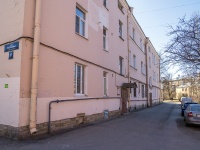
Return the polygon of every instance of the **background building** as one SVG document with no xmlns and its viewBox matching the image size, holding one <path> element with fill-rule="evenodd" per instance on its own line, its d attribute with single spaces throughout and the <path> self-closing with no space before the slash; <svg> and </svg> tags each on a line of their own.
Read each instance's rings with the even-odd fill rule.
<svg viewBox="0 0 200 150">
<path fill-rule="evenodd" d="M 194 75 L 196 76 L 180 77 L 179 79 L 171 80 L 163 80 L 162 83 L 164 86 L 163 91 L 164 99 L 180 99 L 182 97 L 189 97 L 193 98 L 193 101 L 198 102 L 200 102 L 199 96 L 200 84 L 199 84 L 200 82 L 199 75 Z"/>
</svg>

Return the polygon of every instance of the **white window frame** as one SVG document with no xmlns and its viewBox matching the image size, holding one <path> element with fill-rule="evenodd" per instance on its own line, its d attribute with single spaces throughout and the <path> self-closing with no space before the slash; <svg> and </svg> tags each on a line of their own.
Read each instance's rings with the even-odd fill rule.
<svg viewBox="0 0 200 150">
<path fill-rule="evenodd" d="M 156 81 L 156 75 L 154 71 L 153 72 L 153 80 Z"/>
<path fill-rule="evenodd" d="M 137 69 L 135 68 L 137 68 L 136 65 L 137 61 L 136 60 L 136 55 L 133 55 L 133 68 Z"/>
<path fill-rule="evenodd" d="M 143 75 L 143 62 L 141 60 L 141 72 Z"/>
<path fill-rule="evenodd" d="M 143 52 L 143 48 L 141 47 L 143 47 L 142 40 L 140 37 L 140 47 Z"/>
<path fill-rule="evenodd" d="M 84 73 L 85 67 L 83 65 L 79 64 L 76 63 L 75 66 L 75 72 L 74 70 L 75 76 L 74 83 L 75 85 L 74 94 L 84 94 Z M 80 92 L 78 89 L 78 67 L 80 67 L 80 76 L 79 74 L 80 78 L 80 86 L 79 84 L 80 88 L 79 86 Z"/>
<path fill-rule="evenodd" d="M 107 28 L 103 27 L 103 49 L 107 51 L 108 51 L 108 32 Z M 105 34 L 104 35 L 104 33 L 105 33 Z"/>
<path fill-rule="evenodd" d="M 103 0 L 103 3 L 104 7 L 108 8 L 107 7 L 107 0 Z"/>
<path fill-rule="evenodd" d="M 141 89 L 142 87 L 141 92 L 142 90 L 142 98 L 146 97 L 145 96 L 145 87 L 142 83 Z"/>
<path fill-rule="evenodd" d="M 151 69 L 151 57 L 149 55 L 149 66 Z"/>
<path fill-rule="evenodd" d="M 78 7 L 76 7 L 76 15 L 75 28 L 75 32 L 80 35 L 84 37 L 86 37 L 86 13 Z M 77 10 L 81 12 L 82 13 L 84 17 L 83 18 L 77 14 Z M 77 20 L 78 22 L 78 32 L 77 29 Z"/>
<path fill-rule="evenodd" d="M 133 97 L 137 98 L 137 88 L 133 88 Z"/>
<path fill-rule="evenodd" d="M 120 75 L 124 75 L 124 70 L 123 72 L 124 66 L 123 65 L 124 61 L 123 57 L 120 56 L 119 59 L 119 73 Z"/>
<path fill-rule="evenodd" d="M 135 40 L 135 30 L 136 29 L 132 28 L 132 39 Z"/>
<path fill-rule="evenodd" d="M 122 39 L 123 35 L 123 24 L 119 19 L 119 37 L 121 37 Z"/>
<path fill-rule="evenodd" d="M 108 96 L 108 90 L 107 77 L 107 72 L 103 72 L 103 94 L 104 96 Z"/>
</svg>

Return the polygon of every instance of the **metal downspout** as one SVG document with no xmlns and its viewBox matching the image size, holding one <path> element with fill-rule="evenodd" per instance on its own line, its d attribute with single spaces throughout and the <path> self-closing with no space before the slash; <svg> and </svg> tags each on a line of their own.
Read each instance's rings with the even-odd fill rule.
<svg viewBox="0 0 200 150">
<path fill-rule="evenodd" d="M 129 29 L 130 24 L 129 26 L 129 20 L 130 16 L 133 11 L 133 9 L 131 6 L 128 11 L 127 20 L 127 40 L 128 54 L 128 59 L 127 57 L 128 61 L 128 83 L 130 83 L 130 45 L 129 41 L 130 37 L 129 32 L 130 34 L 130 27 Z M 128 88 L 128 108 L 130 112 L 131 107 L 130 102 L 130 90 L 132 89 Z"/>
<path fill-rule="evenodd" d="M 33 53 L 32 68 L 31 91 L 31 95 L 30 112 L 30 120 L 29 125 L 30 133 L 33 134 L 37 132 L 36 125 L 36 121 L 37 103 L 37 97 L 38 89 L 37 85 L 38 81 L 38 73 L 39 57 L 39 53 L 40 39 L 41 21 L 41 8 L 42 0 L 36 0 L 35 15 L 35 20 L 34 37 Z"/>
<path fill-rule="evenodd" d="M 146 56 L 145 61 L 146 59 L 146 93 L 147 103 L 147 107 L 149 107 L 149 81 L 148 78 L 149 80 L 148 69 L 148 65 L 149 67 L 148 60 L 148 54 L 147 56 L 148 51 L 147 44 L 149 43 L 149 39 L 150 38 L 146 37 L 145 46 Z"/>
</svg>

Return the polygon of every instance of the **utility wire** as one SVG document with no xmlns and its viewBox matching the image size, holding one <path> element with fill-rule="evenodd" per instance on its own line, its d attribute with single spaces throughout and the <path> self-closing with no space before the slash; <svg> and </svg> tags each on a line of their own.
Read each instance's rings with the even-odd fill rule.
<svg viewBox="0 0 200 150">
<path fill-rule="evenodd" d="M 151 26 L 143 27 L 144 28 L 152 28 L 161 27 L 165 27 L 165 28 L 173 24 L 178 24 L 176 23 L 165 23 L 167 24 L 163 24 Z"/>
<path fill-rule="evenodd" d="M 200 2 L 196 2 L 198 3 L 195 3 L 184 5 L 175 6 L 166 8 L 158 9 L 146 11 L 142 12 L 138 12 L 138 13 L 137 12 L 133 14 L 136 14 L 141 14 L 146 13 L 159 11 L 171 9 L 182 7 L 193 5 L 200 4 Z"/>
</svg>

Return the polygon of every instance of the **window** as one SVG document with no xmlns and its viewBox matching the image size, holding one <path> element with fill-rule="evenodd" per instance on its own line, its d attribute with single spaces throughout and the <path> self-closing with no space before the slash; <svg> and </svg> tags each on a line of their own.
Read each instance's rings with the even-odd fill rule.
<svg viewBox="0 0 200 150">
<path fill-rule="evenodd" d="M 85 13 L 77 7 L 76 8 L 76 33 L 77 33 L 82 36 L 85 36 L 85 20 L 86 16 L 85 18 Z"/>
<path fill-rule="evenodd" d="M 75 75 L 74 73 L 75 77 L 74 81 L 75 85 L 75 91 L 74 89 L 75 94 L 84 94 L 84 66 L 83 66 L 79 64 L 75 64 Z"/>
<path fill-rule="evenodd" d="M 144 98 L 145 94 L 144 84 L 143 86 L 142 84 L 142 98 Z"/>
<path fill-rule="evenodd" d="M 119 21 L 119 37 L 123 38 L 122 37 L 122 27 L 123 25 L 121 21 Z"/>
<path fill-rule="evenodd" d="M 141 60 L 141 73 L 144 75 L 146 75 L 146 65 L 144 65 L 144 64 Z"/>
<path fill-rule="evenodd" d="M 156 81 L 156 75 L 154 71 L 153 72 L 153 80 Z"/>
<path fill-rule="evenodd" d="M 134 97 L 137 97 L 137 88 L 134 88 L 133 91 Z"/>
<path fill-rule="evenodd" d="M 132 32 L 132 38 L 134 41 L 135 35 L 135 29 L 133 27 Z"/>
<path fill-rule="evenodd" d="M 149 57 L 149 67 L 151 67 L 151 57 Z"/>
<path fill-rule="evenodd" d="M 141 62 L 141 72 L 143 75 L 143 62 Z"/>
<path fill-rule="evenodd" d="M 123 58 L 121 57 L 119 57 L 119 65 L 120 75 L 123 75 Z"/>
<path fill-rule="evenodd" d="M 122 11 L 120 12 L 124 13 L 123 10 L 123 6 L 119 0 L 118 1 L 118 8 Z"/>
<path fill-rule="evenodd" d="M 103 72 L 103 82 L 104 90 L 103 93 L 104 91 L 104 96 L 107 96 L 107 73 L 105 72 Z"/>
<path fill-rule="evenodd" d="M 106 8 L 107 6 L 107 0 L 103 0 L 103 4 Z"/>
<path fill-rule="evenodd" d="M 152 78 L 150 76 L 149 81 L 149 85 L 151 89 L 152 86 Z"/>
<path fill-rule="evenodd" d="M 133 68 L 137 69 L 136 68 L 136 57 L 137 56 L 133 55 Z"/>
<path fill-rule="evenodd" d="M 142 39 L 140 39 L 140 45 L 141 51 L 143 49 L 142 46 Z"/>
<path fill-rule="evenodd" d="M 103 31 L 103 49 L 106 50 L 108 49 L 107 34 L 107 30 L 104 26 Z"/>
</svg>

